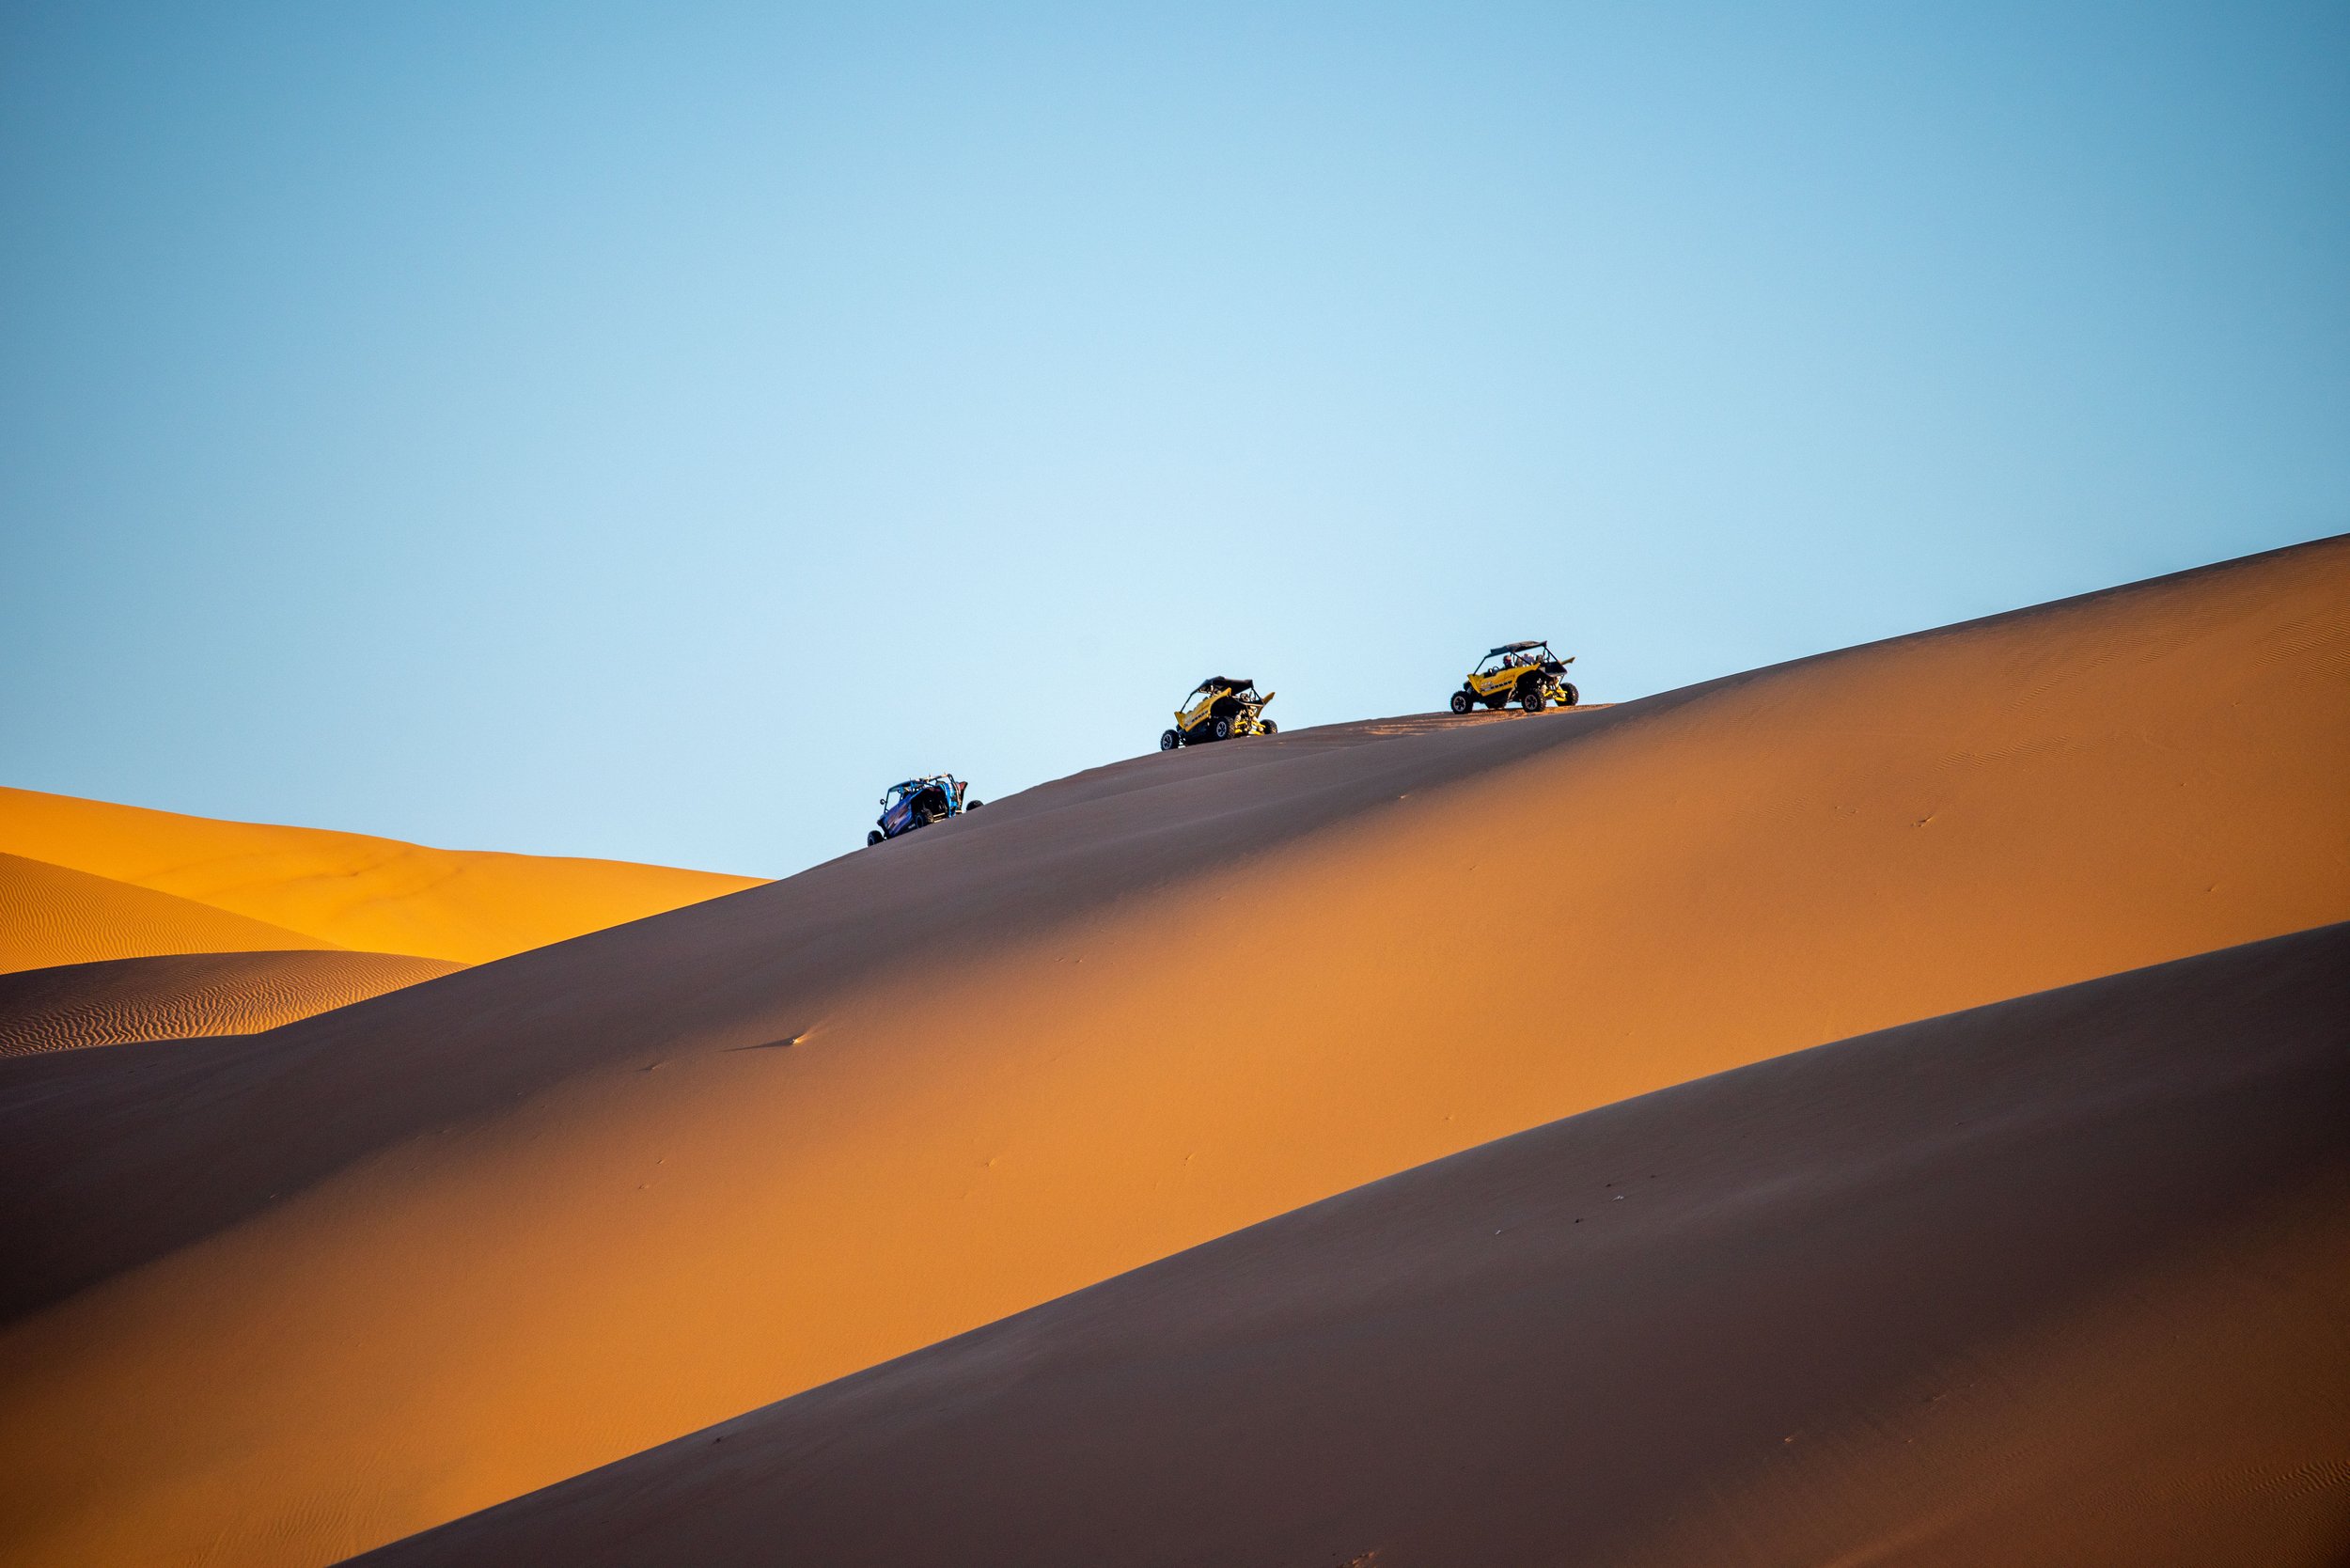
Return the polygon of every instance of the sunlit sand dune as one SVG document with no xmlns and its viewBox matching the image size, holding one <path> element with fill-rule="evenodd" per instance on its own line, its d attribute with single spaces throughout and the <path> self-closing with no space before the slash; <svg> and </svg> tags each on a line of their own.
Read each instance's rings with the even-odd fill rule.
<svg viewBox="0 0 2350 1568">
<path fill-rule="evenodd" d="M 61 964 L 172 953 L 335 949 L 335 943 L 187 899 L 16 855 L 0 854 L 0 974 Z"/>
<path fill-rule="evenodd" d="M 622 862 L 442 850 L 350 833 L 219 821 L 22 790 L 0 789 L 0 850 L 166 893 L 309 935 L 313 944 L 478 963 L 757 885 L 759 879 Z"/>
<path fill-rule="evenodd" d="M 465 962 L 502 955 L 757 885 L 754 879 L 623 863 L 440 851 L 354 835 L 214 821 L 19 790 L 0 789 L 0 844 L 19 853 L 0 853 L 0 978 L 18 977 L 0 986 L 0 1056 L 194 1036 L 253 1033 L 448 972 Z"/>
<path fill-rule="evenodd" d="M 332 951 L 187 953 L 77 964 L 0 976 L 0 1057 L 141 1042 L 255 1033 L 446 974 L 462 966 L 446 961 L 400 955 Z"/>
<path fill-rule="evenodd" d="M 2350 547 L 2336 541 L 1590 712 L 1494 722 L 1351 725 L 1115 764 L 775 885 L 506 959 L 258 1035 L 0 1061 L 0 1237 L 12 1325 L 0 1343 L 0 1462 L 18 1482 L 1 1541 L 18 1561 L 324 1562 L 519 1495 L 1394 1172 L 1608 1103 L 1829 1041 L 2350 917 Z"/>
<path fill-rule="evenodd" d="M 368 1557 L 368 1568 L 493 1563 L 1098 1566 L 1104 1563 L 1748 1565 L 1883 1562 L 1948 1568 L 2334 1564 L 2350 1538 L 2350 926 L 2333 926 L 1817 1048 L 1589 1112 L 1356 1190 Z"/>
</svg>

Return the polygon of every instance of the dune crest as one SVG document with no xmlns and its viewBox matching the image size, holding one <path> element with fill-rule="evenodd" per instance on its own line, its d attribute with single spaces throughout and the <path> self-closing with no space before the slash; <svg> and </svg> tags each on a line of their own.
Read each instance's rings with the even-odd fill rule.
<svg viewBox="0 0 2350 1568">
<path fill-rule="evenodd" d="M 0 974 L 66 964 L 177 953 L 337 949 L 332 942 L 169 894 L 19 855 L 0 853 Z"/>
<path fill-rule="evenodd" d="M 146 1041 L 258 1032 L 482 961 L 759 884 L 753 879 L 620 863 L 444 852 L 354 835 L 213 821 L 19 790 L 0 789 L 0 1048 L 6 1056 Z"/>
<path fill-rule="evenodd" d="M 282 947 L 319 945 L 476 964 L 758 885 L 761 879 L 623 862 L 436 849 L 357 834 L 224 821 L 0 787 L 0 852 L 38 859 L 209 905 L 308 936 Z"/>
<path fill-rule="evenodd" d="M 5 1544 L 26 1560 L 127 1560 L 207 1551 L 240 1563 L 320 1563 L 501 1501 L 1382 1177 L 1599 1105 L 1833 1040 L 2350 917 L 2350 546 L 2338 540 L 1585 713 L 1492 722 L 1342 726 L 1111 765 L 772 886 L 525 954 L 249 1039 L 0 1061 L 0 1175 L 27 1197 L 0 1241 L 19 1262 L 0 1351 L 0 1458 L 25 1484 Z"/>
</svg>

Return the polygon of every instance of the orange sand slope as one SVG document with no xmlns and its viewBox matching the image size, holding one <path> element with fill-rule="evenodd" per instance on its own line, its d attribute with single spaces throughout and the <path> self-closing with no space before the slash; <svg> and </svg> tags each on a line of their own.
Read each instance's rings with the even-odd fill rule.
<svg viewBox="0 0 2350 1568">
<path fill-rule="evenodd" d="M 0 978 L 37 970 L 39 980 L 0 985 L 0 1055 L 187 1036 L 251 1033 L 448 972 L 455 967 L 758 885 L 751 879 L 620 863 L 445 852 L 352 835 L 213 821 L 18 790 L 0 789 L 0 844 L 19 853 L 0 853 Z M 207 963 L 196 955 L 250 955 Z"/>
<path fill-rule="evenodd" d="M 1587 713 L 1465 724 L 1433 718 L 1347 726 L 1117 763 L 778 884 L 520 955 L 256 1036 L 0 1060 L 0 1463 L 17 1480 L 0 1553 L 18 1560 L 320 1563 L 470 1513 L 1403 1168 L 1610 1102 L 1826 1041 L 2350 917 L 2350 545 L 2339 540 Z"/>
<path fill-rule="evenodd" d="M 168 894 L 307 935 L 277 947 L 325 946 L 478 963 L 758 885 L 758 879 L 619 862 L 435 849 L 355 834 L 219 821 L 21 790 L 0 789 L 0 851 Z"/>
<path fill-rule="evenodd" d="M 0 976 L 0 1057 L 131 1043 L 257 1032 L 454 971 L 462 966 L 446 961 L 375 953 L 295 951 L 186 953 L 72 964 Z"/>
<path fill-rule="evenodd" d="M 1371 1184 L 367 1557 L 370 1568 L 479 1563 L 966 1565 L 1492 1563 L 2163 1565 L 2335 1563 L 2350 1544 L 2350 926 L 2337 925 L 1826 1045 L 1592 1111 Z"/>
<path fill-rule="evenodd" d="M 331 942 L 177 896 L 18 855 L 0 854 L 0 974 L 63 964 L 173 953 L 335 949 Z"/>
</svg>

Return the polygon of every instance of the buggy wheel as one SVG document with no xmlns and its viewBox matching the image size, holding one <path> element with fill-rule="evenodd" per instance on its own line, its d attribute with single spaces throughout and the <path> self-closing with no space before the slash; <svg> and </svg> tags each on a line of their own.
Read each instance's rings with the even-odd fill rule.
<svg viewBox="0 0 2350 1568">
<path fill-rule="evenodd" d="M 1182 738 L 1174 729 L 1168 729 L 1163 732 L 1159 742 L 1159 748 L 1163 751 L 1171 751 L 1183 744 Z"/>
<path fill-rule="evenodd" d="M 1563 682 L 1559 689 L 1560 701 L 1563 706 L 1571 707 L 1577 706 L 1579 702 L 1579 691 L 1573 682 Z"/>
<path fill-rule="evenodd" d="M 867 841 L 867 847 L 872 847 L 878 845 L 884 841 L 884 834 L 877 829 L 869 831 Z"/>
<path fill-rule="evenodd" d="M 1476 699 L 1470 691 L 1465 688 L 1456 691 L 1451 695 L 1449 702 L 1450 710 L 1454 714 L 1465 714 L 1472 711 L 1475 705 Z"/>
<path fill-rule="evenodd" d="M 1266 720 L 1261 722 L 1261 733 L 1267 737 L 1278 734 L 1277 725 L 1273 721 Z"/>
<path fill-rule="evenodd" d="M 972 799 L 967 802 L 964 808 L 964 811 L 975 811 L 984 805 L 983 800 Z"/>
<path fill-rule="evenodd" d="M 1525 711 L 1528 713 L 1539 713 L 1545 707 L 1545 697 L 1540 685 L 1530 685 L 1522 692 L 1520 700 Z"/>
<path fill-rule="evenodd" d="M 1212 720 L 1211 729 L 1212 737 L 1217 741 L 1229 739 L 1232 731 L 1232 723 L 1228 717 L 1218 716 Z"/>
</svg>

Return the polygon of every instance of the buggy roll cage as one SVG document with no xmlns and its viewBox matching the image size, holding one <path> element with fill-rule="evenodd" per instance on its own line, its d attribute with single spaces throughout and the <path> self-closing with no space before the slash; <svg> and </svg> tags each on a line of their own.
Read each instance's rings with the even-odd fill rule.
<svg viewBox="0 0 2350 1568">
<path fill-rule="evenodd" d="M 1546 639 L 1528 639 L 1505 644 L 1490 649 L 1480 663 L 1480 670 L 1486 662 L 1511 655 L 1540 650 L 1542 656 L 1540 663 L 1563 665 L 1574 662 L 1572 656 L 1562 659 L 1556 655 Z"/>
<path fill-rule="evenodd" d="M 932 786 L 941 786 L 949 796 L 950 804 L 954 803 L 960 793 L 957 782 L 950 776 L 942 774 L 908 779 L 889 786 L 879 803 L 885 808 Z"/>
</svg>

